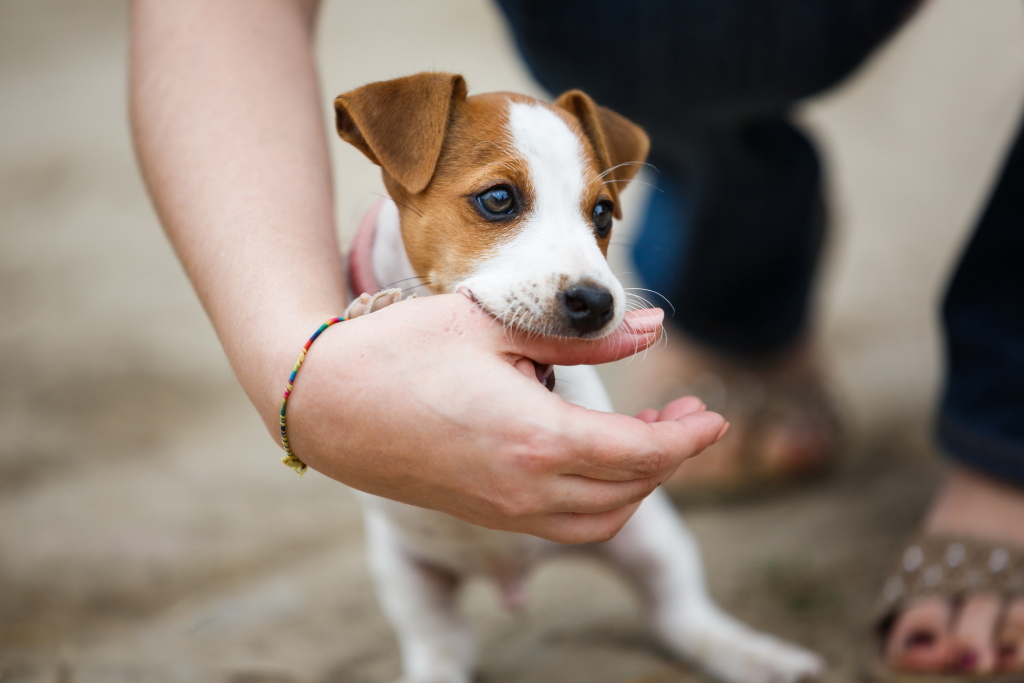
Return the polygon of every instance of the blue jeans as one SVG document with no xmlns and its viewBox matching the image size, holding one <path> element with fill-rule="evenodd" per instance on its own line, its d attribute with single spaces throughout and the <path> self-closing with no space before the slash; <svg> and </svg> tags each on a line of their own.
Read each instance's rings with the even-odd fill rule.
<svg viewBox="0 0 1024 683">
<path fill-rule="evenodd" d="M 699 342 L 737 357 L 766 358 L 792 345 L 806 329 L 809 302 L 826 227 L 819 157 L 812 143 L 786 119 L 793 102 L 838 83 L 912 14 L 920 0 L 497 0 L 509 21 L 524 59 L 540 83 L 554 94 L 576 87 L 643 126 L 652 138 L 651 163 L 657 167 L 659 192 L 654 192 L 634 254 L 642 278 L 676 306 L 674 322 Z M 938 424 L 940 443 L 953 458 L 996 477 L 1024 486 L 1024 132 L 1016 140 L 991 199 L 951 283 L 943 308 L 947 378 Z"/>
</svg>

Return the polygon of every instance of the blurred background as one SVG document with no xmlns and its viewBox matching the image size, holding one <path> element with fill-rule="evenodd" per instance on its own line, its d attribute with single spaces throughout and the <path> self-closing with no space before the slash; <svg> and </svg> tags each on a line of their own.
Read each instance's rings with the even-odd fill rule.
<svg viewBox="0 0 1024 683">
<path fill-rule="evenodd" d="M 399 674 L 397 647 L 376 605 L 364 561 L 358 509 L 349 491 L 313 472 L 300 480 L 279 465 L 279 450 L 236 385 L 209 325 L 158 226 L 134 166 L 127 127 L 125 94 L 126 6 L 118 0 L 4 0 L 0 5 L 0 681 L 299 683 L 389 683 Z M 942 468 L 928 436 L 941 360 L 936 308 L 951 267 L 984 200 L 1021 110 L 1024 93 L 1024 6 L 1017 0 L 934 0 L 842 86 L 800 106 L 799 118 L 825 152 L 833 226 L 815 320 L 850 435 L 839 474 L 786 496 L 685 512 L 702 543 L 713 593 L 729 609 L 758 626 L 820 650 L 832 664 L 829 681 L 855 681 L 872 601 L 891 556 L 914 527 Z M 532 581 L 533 600 L 522 615 L 505 614 L 488 584 L 470 584 L 463 601 L 481 641 L 481 682 L 542 681 L 603 683 L 701 680 L 654 645 L 633 596 L 607 569 L 576 558 L 546 566 Z M 472 91 L 517 90 L 545 97 L 521 65 L 496 8 L 485 0 L 381 0 L 361 2 L 325 1 L 319 45 L 325 116 L 334 95 L 364 83 L 430 69 L 464 73 Z M 329 133 L 335 163 L 338 225 L 344 241 L 382 188 L 376 168 Z M 631 362 L 604 368 L 622 412 L 639 407 Z M 642 184 L 629 190 L 621 242 L 645 199 Z M 615 270 L 631 270 L 620 248 Z"/>
</svg>

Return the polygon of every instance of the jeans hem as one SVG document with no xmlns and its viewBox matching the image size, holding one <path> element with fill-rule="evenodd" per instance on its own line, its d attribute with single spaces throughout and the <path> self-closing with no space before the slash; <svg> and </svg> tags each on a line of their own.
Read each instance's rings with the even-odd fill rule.
<svg viewBox="0 0 1024 683">
<path fill-rule="evenodd" d="M 989 436 L 980 434 L 947 418 L 941 418 L 937 429 L 939 443 L 951 459 L 1004 482 L 1024 487 L 1024 448 Z"/>
</svg>

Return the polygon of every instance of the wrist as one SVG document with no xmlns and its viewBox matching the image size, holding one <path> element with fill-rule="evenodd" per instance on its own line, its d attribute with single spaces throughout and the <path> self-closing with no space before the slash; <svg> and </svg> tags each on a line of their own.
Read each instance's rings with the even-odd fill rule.
<svg viewBox="0 0 1024 683">
<path fill-rule="evenodd" d="M 240 384 L 253 404 L 269 432 L 275 439 L 279 439 L 279 413 L 288 378 L 305 344 L 319 327 L 328 320 L 341 314 L 344 308 L 340 298 L 334 305 L 324 302 L 313 305 L 300 305 L 273 315 L 261 316 L 258 325 L 247 326 L 234 344 L 225 343 L 225 348 Z"/>
</svg>

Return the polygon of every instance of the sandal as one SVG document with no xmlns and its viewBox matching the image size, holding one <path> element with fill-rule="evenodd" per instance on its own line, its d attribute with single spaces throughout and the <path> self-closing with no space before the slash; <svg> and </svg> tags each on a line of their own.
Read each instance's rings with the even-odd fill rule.
<svg viewBox="0 0 1024 683">
<path fill-rule="evenodd" d="M 1005 602 L 1024 595 L 1024 549 L 1015 549 L 1003 544 L 949 535 L 929 535 L 916 539 L 903 551 L 893 571 L 886 580 L 882 591 L 872 648 L 867 657 L 869 679 L 881 683 L 1021 683 L 1024 679 L 1024 671 L 984 675 L 965 673 L 907 673 L 891 670 L 886 666 L 884 649 L 891 629 L 902 610 L 921 598 L 938 596 L 955 604 L 963 601 L 967 594 L 993 594 Z"/>
<path fill-rule="evenodd" d="M 677 474 L 663 486 L 677 503 L 727 500 L 780 490 L 822 475 L 836 466 L 840 437 L 839 419 L 829 391 L 814 370 L 796 363 L 745 364 L 690 352 L 695 358 L 690 365 L 703 369 L 684 382 L 678 382 L 660 392 L 673 398 L 690 394 L 698 396 L 713 410 L 722 414 L 733 426 L 720 445 L 713 446 L 700 456 L 683 464 Z"/>
</svg>

